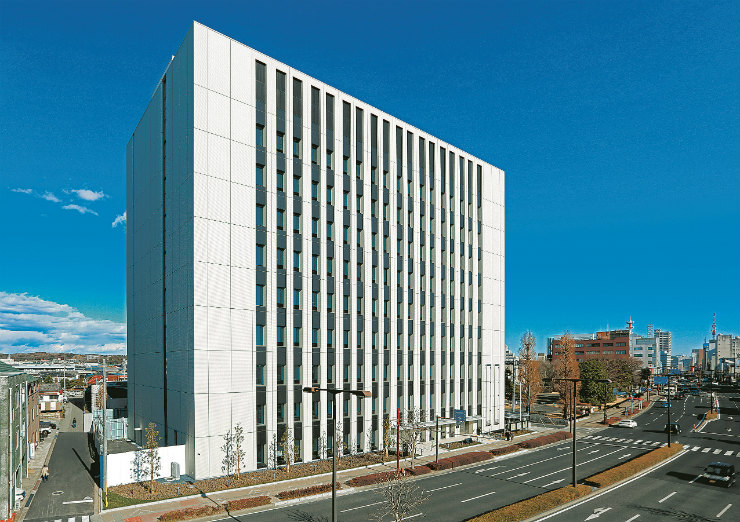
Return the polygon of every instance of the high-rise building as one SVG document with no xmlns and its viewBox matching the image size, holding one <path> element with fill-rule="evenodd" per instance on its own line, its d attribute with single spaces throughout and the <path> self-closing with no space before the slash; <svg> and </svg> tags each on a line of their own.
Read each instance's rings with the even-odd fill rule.
<svg viewBox="0 0 740 522">
<path fill-rule="evenodd" d="M 285 432 L 293 434 L 298 460 L 323 458 L 333 450 L 333 415 L 339 415 L 340 437 L 351 451 L 383 447 L 383 418 L 432 420 L 464 409 L 468 419 L 460 429 L 450 422 L 442 432 L 500 430 L 504 421 L 504 173 L 497 168 L 390 115 L 196 22 L 165 70 L 127 148 L 127 299 L 128 317 L 129 437 L 137 439 L 149 422 L 156 423 L 166 445 L 185 445 L 187 473 L 198 478 L 221 474 L 223 436 L 239 423 L 245 431 L 246 467 L 251 470 L 283 460 L 281 438 Z M 302 394 L 303 385 L 371 390 L 372 398 L 344 397 L 335 412 L 326 393 Z"/>
<path fill-rule="evenodd" d="M 671 332 L 659 329 L 654 329 L 654 336 L 661 363 L 661 367 L 666 368 L 671 366 L 672 349 L 671 344 Z"/>
</svg>

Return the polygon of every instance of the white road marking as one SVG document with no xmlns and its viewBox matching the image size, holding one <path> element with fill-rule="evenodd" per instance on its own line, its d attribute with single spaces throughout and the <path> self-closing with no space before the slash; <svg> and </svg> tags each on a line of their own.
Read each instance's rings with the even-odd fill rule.
<svg viewBox="0 0 740 522">
<path fill-rule="evenodd" d="M 713 452 L 713 454 L 717 454 L 721 453 L 722 450 L 720 449 L 715 449 Z"/>
<path fill-rule="evenodd" d="M 566 480 L 564 479 L 559 479 L 561 480 L 556 480 L 549 483 L 541 487 L 544 487 L 542 488 L 548 487 L 552 485 L 560 483 Z"/>
<path fill-rule="evenodd" d="M 733 454 L 734 452 L 734 450 L 729 450 L 724 453 L 725 456 L 729 456 Z"/>
<path fill-rule="evenodd" d="M 626 521 L 627 522 L 631 522 L 638 518 L 640 515 L 638 514 L 636 515 L 635 515 Z"/>
<path fill-rule="evenodd" d="M 690 450 L 695 452 L 701 448 L 698 446 L 693 446 L 695 447 L 691 448 L 692 449 Z"/>
<path fill-rule="evenodd" d="M 495 466 L 493 467 L 485 468 L 478 470 L 475 471 L 475 473 L 482 473 L 482 472 L 491 470 L 496 469 L 502 467 L 500 466 Z"/>
<path fill-rule="evenodd" d="M 457 483 L 453 484 L 445 486 L 432 489 L 428 490 L 424 490 L 427 492 L 432 492 L 436 491 L 453 487 L 461 485 L 463 483 Z"/>
<path fill-rule="evenodd" d="M 608 508 L 596 508 L 593 513 L 586 518 L 585 521 L 587 521 L 598 518 L 602 514 L 612 509 L 611 507 L 606 507 Z"/>
<path fill-rule="evenodd" d="M 732 505 L 733 504 L 729 504 L 715 516 L 717 517 L 715 518 L 720 518 Z"/>
<path fill-rule="evenodd" d="M 710 448 L 705 448 L 700 452 L 705 453 L 706 453 L 710 451 L 712 449 Z"/>
<path fill-rule="evenodd" d="M 495 491 L 491 491 L 493 492 L 486 493 L 478 496 L 463 500 L 460 502 L 463 503 L 468 502 L 473 500 L 487 496 L 495 493 Z"/>
<path fill-rule="evenodd" d="M 75 522 L 75 517 L 68 517 L 68 522 Z"/>
<path fill-rule="evenodd" d="M 92 498 L 88 496 L 81 500 L 69 501 L 64 502 L 61 504 L 73 504 L 88 503 L 92 503 L 93 499 Z M 74 518 L 73 520 L 69 522 L 74 522 Z"/>
<path fill-rule="evenodd" d="M 644 441 L 642 440 L 644 439 L 638 439 L 640 440 L 636 440 L 635 443 L 638 444 Z"/>
<path fill-rule="evenodd" d="M 663 499 L 659 500 L 659 503 L 662 503 L 671 497 L 676 494 L 676 490 L 665 497 Z"/>
<path fill-rule="evenodd" d="M 423 514 L 424 513 L 419 513 L 417 514 L 405 517 L 407 519 L 418 517 L 418 516 L 422 516 Z"/>
<path fill-rule="evenodd" d="M 597 450 L 594 450 L 588 453 L 589 454 L 597 453 L 601 450 L 595 449 Z"/>
<path fill-rule="evenodd" d="M 380 501 L 378 502 L 373 503 L 366 505 L 360 506 L 352 508 L 348 508 L 340 511 L 341 512 L 347 512 L 360 509 L 377 505 L 382 503 L 386 501 Z"/>
<path fill-rule="evenodd" d="M 89 515 L 83 515 L 81 520 L 83 521 L 81 522 L 89 522 Z"/>
<path fill-rule="evenodd" d="M 537 477 L 533 478 L 523 482 L 524 484 L 556 474 L 565 471 L 572 469 L 572 466 L 564 468 L 544 475 Z M 578 463 L 577 465 L 580 466 L 584 465 L 617 452 L 625 449 L 623 447 L 616 450 L 606 454 L 599 456 L 593 458 L 593 459 Z"/>
<path fill-rule="evenodd" d="M 507 478 L 504 480 L 512 480 L 512 479 L 527 475 L 528 474 L 531 472 L 524 472 Z"/>
</svg>

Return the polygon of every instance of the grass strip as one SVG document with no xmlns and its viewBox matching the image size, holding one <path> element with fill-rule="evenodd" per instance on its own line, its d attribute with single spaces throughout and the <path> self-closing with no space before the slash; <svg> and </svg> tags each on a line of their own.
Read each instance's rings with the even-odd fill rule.
<svg viewBox="0 0 740 522">
<path fill-rule="evenodd" d="M 579 484 L 575 487 L 567 486 L 538 495 L 494 510 L 467 520 L 470 522 L 516 522 L 528 519 L 542 512 L 552 509 L 588 494 L 592 489 L 589 485 Z"/>
<path fill-rule="evenodd" d="M 674 443 L 670 447 L 666 446 L 661 447 L 639 456 L 635 458 L 587 478 L 584 482 L 592 486 L 599 488 L 610 485 L 632 476 L 643 470 L 661 462 L 683 450 L 683 445 Z"/>
</svg>

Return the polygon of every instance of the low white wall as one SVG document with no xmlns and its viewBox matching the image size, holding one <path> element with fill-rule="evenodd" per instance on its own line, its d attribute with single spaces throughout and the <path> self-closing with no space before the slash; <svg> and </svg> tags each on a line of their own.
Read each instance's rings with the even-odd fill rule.
<svg viewBox="0 0 740 522">
<path fill-rule="evenodd" d="M 83 413 L 83 428 L 84 432 L 89 433 L 91 429 L 93 417 L 92 413 L 86 412 L 87 413 Z"/>
<path fill-rule="evenodd" d="M 107 482 L 108 486 L 113 486 L 122 484 L 126 484 L 138 481 L 148 480 L 149 476 L 142 467 L 140 460 L 145 450 L 139 452 L 135 451 L 108 455 L 107 462 L 108 466 L 107 477 Z M 181 474 L 185 472 L 185 445 L 174 446 L 160 447 L 158 450 L 160 458 L 161 466 L 159 473 L 155 474 L 155 478 L 167 477 L 171 477 L 171 462 L 179 462 Z M 141 454 L 137 459 L 137 453 Z"/>
</svg>

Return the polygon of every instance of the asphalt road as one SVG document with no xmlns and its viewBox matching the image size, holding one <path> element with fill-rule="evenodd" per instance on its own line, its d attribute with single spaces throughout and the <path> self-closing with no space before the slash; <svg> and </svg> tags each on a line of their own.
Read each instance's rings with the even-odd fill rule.
<svg viewBox="0 0 740 522">
<path fill-rule="evenodd" d="M 566 485 L 572 480 L 572 441 L 565 441 L 542 449 L 496 459 L 460 470 L 438 473 L 417 479 L 415 484 L 422 490 L 430 496 L 410 518 L 438 521 L 457 521 Z M 666 442 L 666 436 L 662 431 L 666 418 L 665 411 L 656 409 L 638 417 L 638 428 L 579 429 L 579 438 L 577 443 L 578 477 L 584 478 L 660 446 Z M 331 512 L 331 502 L 328 497 L 235 517 L 245 522 L 285 520 L 319 521 L 329 519 Z M 382 500 L 379 488 L 340 492 L 338 499 L 339 520 L 344 521 L 371 521 Z M 699 398 L 690 398 L 672 408 L 673 422 L 679 422 L 688 430 L 696 421 L 696 414 L 706 411 L 707 399 L 701 406 Z M 676 437 L 679 441 L 685 433 Z"/>
<path fill-rule="evenodd" d="M 93 514 L 93 500 L 95 489 L 95 485 L 89 471 L 93 461 L 88 450 L 88 434 L 81 431 L 82 415 L 78 408 L 68 404 L 66 417 L 60 422 L 60 431 L 49 462 L 50 479 L 41 483 L 37 492 L 25 517 L 25 522 L 63 519 L 67 521 L 71 517 Z M 77 424 L 75 429 L 71 429 L 71 419 L 76 416 Z"/>
<path fill-rule="evenodd" d="M 740 485 L 736 484 L 732 490 L 706 483 L 699 477 L 706 465 L 713 461 L 720 461 L 734 464 L 740 468 L 740 397 L 736 394 L 719 396 L 720 418 L 709 423 L 699 432 L 683 432 L 677 439 L 688 449 L 674 460 L 621 486 L 539 520 L 551 522 L 590 520 L 600 522 L 642 522 L 647 520 L 651 522 L 684 520 L 691 521 L 707 521 L 740 520 L 740 499 L 738 492 Z M 695 408 L 697 401 L 693 399 L 686 402 L 686 415 L 693 410 L 705 410 L 709 400 L 704 396 L 701 408 Z"/>
</svg>

